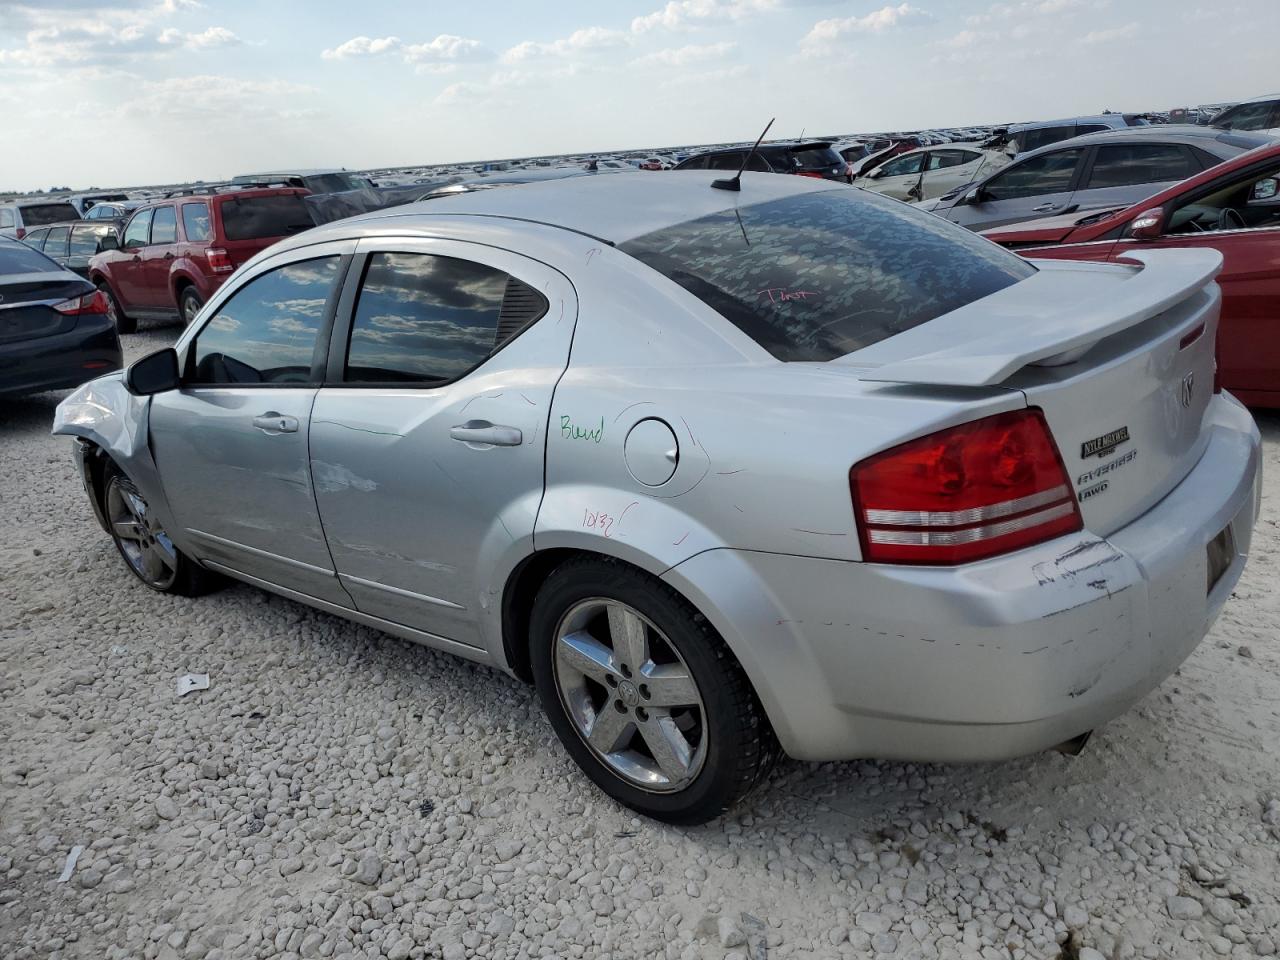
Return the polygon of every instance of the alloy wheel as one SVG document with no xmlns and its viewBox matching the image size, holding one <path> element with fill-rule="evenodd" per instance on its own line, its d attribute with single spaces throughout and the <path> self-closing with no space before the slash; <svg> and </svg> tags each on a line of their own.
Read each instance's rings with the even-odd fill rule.
<svg viewBox="0 0 1280 960">
<path fill-rule="evenodd" d="M 178 566 L 178 555 L 175 547 L 145 500 L 130 481 L 120 476 L 109 485 L 107 496 L 107 513 L 111 531 L 128 563 L 141 580 L 156 589 L 165 590 L 172 586 L 177 576 Z"/>
<path fill-rule="evenodd" d="M 561 619 L 555 634 L 554 675 L 558 695 L 577 732 L 594 755 L 614 773 L 643 790 L 662 793 L 683 789 L 697 776 L 706 759 L 707 747 L 705 708 L 694 676 L 673 643 L 647 618 L 626 603 L 594 597 L 575 604 Z"/>
</svg>

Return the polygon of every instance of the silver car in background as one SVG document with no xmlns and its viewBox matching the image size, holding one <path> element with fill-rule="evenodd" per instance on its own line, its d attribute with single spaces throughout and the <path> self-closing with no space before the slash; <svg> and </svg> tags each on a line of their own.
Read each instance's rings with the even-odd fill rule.
<svg viewBox="0 0 1280 960">
<path fill-rule="evenodd" d="M 643 814 L 681 824 L 709 820 L 758 783 L 779 750 L 804 760 L 881 757 L 940 761 L 1006 758 L 1075 740 L 1123 711 L 1175 669 L 1202 638 L 1242 572 L 1260 498 L 1259 435 L 1243 406 L 1213 388 L 1219 257 L 1198 251 L 1140 254 L 1134 266 L 1025 261 L 964 230 L 892 200 L 816 179 L 744 174 L 739 191 L 712 188 L 718 173 L 584 177 L 446 197 L 318 227 L 265 250 L 226 282 L 172 348 L 83 387 L 58 406 L 54 432 L 71 436 L 93 508 L 133 574 L 158 592 L 200 594 L 226 576 L 531 680 L 564 747 L 601 789 Z"/>
</svg>

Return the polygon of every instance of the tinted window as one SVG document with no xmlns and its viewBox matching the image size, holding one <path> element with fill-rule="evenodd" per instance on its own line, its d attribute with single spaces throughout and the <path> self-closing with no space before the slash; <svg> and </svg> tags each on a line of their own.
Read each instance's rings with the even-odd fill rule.
<svg viewBox="0 0 1280 960">
<path fill-rule="evenodd" d="M 826 361 L 875 343 L 1011 285 L 1035 272 L 1029 263 L 944 220 L 866 191 L 841 189 L 799 195 L 722 212 L 666 228 L 621 244 L 620 248 L 674 281 L 733 323 L 778 359 L 792 361 Z"/>
<path fill-rule="evenodd" d="M 73 257 L 86 257 L 94 255 L 97 251 L 98 240 L 102 237 L 112 233 L 112 227 L 108 224 L 94 224 L 90 225 L 75 226 L 72 230 L 70 242 L 69 255 Z"/>
<path fill-rule="evenodd" d="M 211 238 L 208 204 L 204 203 L 187 203 L 181 207 L 185 235 L 188 242 L 198 242 L 207 240 Z"/>
<path fill-rule="evenodd" d="M 135 214 L 129 222 L 124 232 L 122 247 L 127 249 L 146 245 L 148 241 L 152 211 L 148 208 Z"/>
<path fill-rule="evenodd" d="M 744 156 L 743 152 L 735 154 L 727 154 L 715 155 L 708 158 L 708 168 L 715 170 L 731 170 L 736 171 L 741 167 Z"/>
<path fill-rule="evenodd" d="M 78 211 L 70 203 L 60 202 L 42 204 L 22 205 L 21 210 L 24 224 L 28 226 L 49 224 L 63 221 L 80 219 Z"/>
<path fill-rule="evenodd" d="M 679 165 L 679 169 L 706 169 L 708 158 L 704 155 L 699 155 L 686 160 Z"/>
<path fill-rule="evenodd" d="M 944 150 L 942 151 L 935 151 L 929 154 L 928 170 L 935 170 L 962 165 L 975 158 L 975 154 L 952 150 Z"/>
<path fill-rule="evenodd" d="M 236 291 L 200 333 L 195 342 L 193 382 L 207 384 L 254 384 L 265 383 L 298 384 L 310 382 L 313 356 L 327 301 L 334 289 L 340 258 L 332 256 L 291 264 L 260 275 Z"/>
<path fill-rule="evenodd" d="M 991 179 L 983 188 L 988 200 L 1003 200 L 1063 192 L 1069 189 L 1075 169 L 1083 151 L 1078 149 L 1060 151 L 1030 159 L 1017 164 Z"/>
<path fill-rule="evenodd" d="M 0 242 L 0 275 L 54 272 L 62 269 L 46 256 L 20 243 L 14 242 Z"/>
<path fill-rule="evenodd" d="M 1200 171 L 1185 148 L 1172 144 L 1125 144 L 1099 146 L 1086 187 L 1090 189 L 1182 180 Z"/>
<path fill-rule="evenodd" d="M 357 303 L 344 378 L 354 382 L 405 382 L 436 384 L 454 381 L 484 361 L 548 308 L 546 300 L 536 291 L 500 270 L 457 258 L 408 253 L 375 253 L 370 259 Z"/>
<path fill-rule="evenodd" d="M 43 246 L 48 233 L 48 229 L 28 230 L 21 241 L 33 249 L 41 250 Z"/>
<path fill-rule="evenodd" d="M 224 234 L 227 240 L 243 240 L 285 236 L 309 229 L 314 225 L 301 195 L 295 194 L 249 197 L 239 199 L 228 199 L 222 202 L 221 211 Z"/>
<path fill-rule="evenodd" d="M 151 231 L 151 244 L 169 244 L 177 241 L 176 213 L 174 207 L 168 205 L 154 209 Z"/>
<path fill-rule="evenodd" d="M 8 227 L 10 228 L 15 226 L 15 214 L 13 208 L 0 208 L 0 228 Z"/>
<path fill-rule="evenodd" d="M 822 147 L 788 151 L 794 168 L 808 170 L 821 170 L 842 165 L 842 158 L 830 147 Z"/>
<path fill-rule="evenodd" d="M 1241 104 L 1222 112 L 1212 121 L 1212 125 L 1219 128 L 1245 131 L 1251 131 L 1269 129 L 1277 124 L 1272 113 L 1277 110 L 1277 101 L 1265 101 L 1264 102 Z"/>
<path fill-rule="evenodd" d="M 1113 129 L 1105 124 L 1095 124 L 1083 124 L 1077 125 L 1074 131 L 1074 135 L 1078 136 L 1090 133 L 1106 131 Z"/>
<path fill-rule="evenodd" d="M 1070 138 L 1075 135 L 1075 125 L 1046 127 L 1025 131 L 1015 136 L 1021 152 L 1025 152 Z"/>
<path fill-rule="evenodd" d="M 69 232 L 69 226 L 61 226 L 50 229 L 42 249 L 47 256 L 54 257 L 66 257 Z"/>
<path fill-rule="evenodd" d="M 883 164 L 880 169 L 885 177 L 913 174 L 919 173 L 926 156 L 925 154 L 911 154 L 895 158 Z"/>
<path fill-rule="evenodd" d="M 335 173 L 311 176 L 303 178 L 306 187 L 316 193 L 340 192 L 368 187 L 370 183 L 364 178 L 353 174 L 343 173 Z"/>
</svg>

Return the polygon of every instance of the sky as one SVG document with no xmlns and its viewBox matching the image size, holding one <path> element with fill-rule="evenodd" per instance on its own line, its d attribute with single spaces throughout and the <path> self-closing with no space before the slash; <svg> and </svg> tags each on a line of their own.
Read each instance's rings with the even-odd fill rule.
<svg viewBox="0 0 1280 960">
<path fill-rule="evenodd" d="M 1277 91 L 1275 45 L 1280 26 L 1280 0 L 674 0 L 418 2 L 290 0 L 0 0 L 0 190 L 129 185 L 215 179 L 283 167 L 383 167 L 754 139 L 770 117 L 778 118 L 770 138 L 1045 119 L 1111 110 L 1143 110 L 1241 99 Z"/>
</svg>

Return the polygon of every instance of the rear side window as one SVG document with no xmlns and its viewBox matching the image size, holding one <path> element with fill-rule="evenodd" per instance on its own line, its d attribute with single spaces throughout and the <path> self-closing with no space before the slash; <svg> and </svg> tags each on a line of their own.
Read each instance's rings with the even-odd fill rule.
<svg viewBox="0 0 1280 960">
<path fill-rule="evenodd" d="M 190 242 L 197 242 L 209 240 L 211 236 L 208 205 L 204 203 L 188 203 L 181 206 L 185 238 Z"/>
<path fill-rule="evenodd" d="M 301 195 L 297 194 L 229 198 L 220 203 L 224 237 L 229 241 L 260 239 L 286 236 L 310 229 L 314 224 Z"/>
<path fill-rule="evenodd" d="M 874 193 L 840 189 L 804 194 L 730 210 L 665 228 L 621 244 L 620 248 L 661 273 L 707 304 L 781 361 L 826 361 L 864 348 L 1006 287 L 1036 272 L 1028 262 L 951 223 Z"/>
<path fill-rule="evenodd" d="M 151 232 L 151 244 L 170 244 L 176 242 L 177 237 L 176 214 L 173 206 L 163 206 L 154 210 Z"/>
<path fill-rule="evenodd" d="M 59 271 L 63 269 L 41 253 L 17 242 L 0 242 L 0 276 L 30 273 L 43 273 Z"/>
<path fill-rule="evenodd" d="M 547 310 L 547 301 L 534 289 L 502 271 L 467 260 L 425 253 L 375 253 L 369 261 L 356 306 L 344 377 L 347 382 L 393 382 L 435 385 L 454 381 L 478 366 Z"/>
<path fill-rule="evenodd" d="M 927 155 L 922 153 L 917 153 L 891 159 L 880 167 L 881 175 L 886 177 L 915 174 L 920 172 Z"/>
<path fill-rule="evenodd" d="M 48 233 L 48 229 L 28 230 L 21 241 L 33 249 L 42 250 Z"/>
<path fill-rule="evenodd" d="M 78 225 L 72 228 L 70 243 L 69 256 L 76 257 L 84 257 L 93 256 L 97 251 L 97 245 L 100 238 L 112 232 L 112 227 L 108 224 L 94 224 L 90 225 Z"/>
<path fill-rule="evenodd" d="M 1105 131 L 1113 129 L 1105 124 L 1095 123 L 1090 124 L 1081 124 L 1076 126 L 1074 132 L 1076 136 Z"/>
<path fill-rule="evenodd" d="M 43 225 L 64 221 L 80 219 L 79 213 L 72 204 L 64 202 L 24 205 L 21 209 L 24 224 L 28 226 Z"/>
<path fill-rule="evenodd" d="M 312 382 L 312 360 L 328 300 L 333 293 L 341 257 L 329 256 L 287 265 L 261 274 L 237 290 L 204 327 L 196 339 L 193 354 L 193 375 L 188 382 L 213 385 L 246 384 L 298 385 Z"/>
<path fill-rule="evenodd" d="M 15 216 L 13 208 L 0 208 L 0 228 L 11 228 L 15 226 Z"/>
<path fill-rule="evenodd" d="M 1083 153 L 1081 149 L 1070 149 L 1035 157 L 1015 165 L 989 180 L 984 188 L 985 198 L 991 200 L 1005 200 L 1063 192 L 1069 189 L 1078 163 Z"/>
<path fill-rule="evenodd" d="M 54 257 L 63 257 L 67 255 L 68 240 L 70 231 L 67 225 L 50 229 L 42 249 L 47 256 Z"/>
<path fill-rule="evenodd" d="M 1125 144 L 1121 145 L 1105 145 L 1098 147 L 1086 187 L 1092 189 L 1181 180 L 1198 173 L 1200 169 L 1186 149 L 1176 144 Z"/>
</svg>

